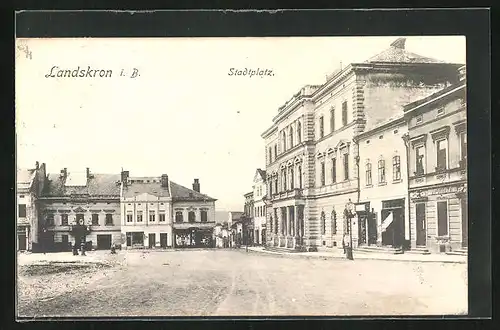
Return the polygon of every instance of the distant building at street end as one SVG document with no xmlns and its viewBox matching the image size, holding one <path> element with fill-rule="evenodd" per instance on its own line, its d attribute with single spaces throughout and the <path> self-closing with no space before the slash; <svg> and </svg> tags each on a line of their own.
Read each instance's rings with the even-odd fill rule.
<svg viewBox="0 0 500 330">
<path fill-rule="evenodd" d="M 409 126 L 407 145 L 409 156 L 409 186 L 411 233 L 411 243 L 413 247 L 426 247 L 435 252 L 467 251 L 468 240 L 467 151 L 467 114 L 465 65 L 459 69 L 460 81 L 436 93 L 409 104 L 404 107 L 405 116 Z"/>
<path fill-rule="evenodd" d="M 124 248 L 152 248 L 213 246 L 212 242 L 215 223 L 215 199 L 201 193 L 199 179 L 194 179 L 193 187 L 190 189 L 169 180 L 168 175 L 164 174 L 159 177 L 130 177 L 128 171 L 121 171 L 121 207 L 122 211 L 121 222 L 122 244 Z"/>
<path fill-rule="evenodd" d="M 254 183 L 253 188 L 253 229 L 252 240 L 254 244 L 259 245 L 266 245 L 266 229 L 267 223 L 266 216 L 267 212 L 266 201 L 267 190 L 266 177 L 266 171 L 259 168 L 256 171 L 253 182 Z"/>
<path fill-rule="evenodd" d="M 46 167 L 45 163 L 40 164 L 36 162 L 35 167 L 30 169 L 17 169 L 16 178 L 16 200 L 17 238 L 17 250 L 26 251 L 37 250 L 37 246 L 39 242 L 39 198 L 45 186 L 46 178 Z"/>
<path fill-rule="evenodd" d="M 244 194 L 245 201 L 244 204 L 244 210 L 243 214 L 241 218 L 245 220 L 241 225 L 244 225 L 243 236 L 243 240 L 247 240 L 250 244 L 254 242 L 254 232 L 253 232 L 255 225 L 255 218 L 256 212 L 255 214 L 256 209 L 254 206 L 254 191 Z"/>
<path fill-rule="evenodd" d="M 104 174 L 92 173 L 88 167 L 85 171 L 69 171 L 65 168 L 57 174 L 48 174 L 43 196 L 39 198 L 41 205 L 40 228 L 40 242 L 44 250 L 56 250 L 60 251 L 69 250 L 72 245 L 80 246 L 79 235 L 73 235 L 73 229 L 75 225 L 82 224 L 89 227 L 90 233 L 86 238 L 87 248 L 102 249 L 109 249 L 112 243 L 120 243 L 120 174 Z"/>
<path fill-rule="evenodd" d="M 278 109 L 271 126 L 262 134 L 265 145 L 267 194 L 269 198 L 267 235 L 268 244 L 279 247 L 312 251 L 340 248 L 348 228 L 344 213 L 350 199 L 355 205 L 361 202 L 360 190 L 362 167 L 356 136 L 375 129 L 388 119 L 400 115 L 404 105 L 430 95 L 458 82 L 457 71 L 461 64 L 446 63 L 409 52 L 405 48 L 405 38 L 399 38 L 385 50 L 364 62 L 350 64 L 327 77 L 327 81 L 320 85 L 308 85 L 302 88 Z M 387 196 L 388 204 L 381 205 L 383 209 L 402 206 Z M 357 214 L 352 220 L 353 230 L 358 230 L 357 220 L 364 215 Z M 404 238 L 396 243 L 408 246 L 406 231 Z M 353 245 L 368 244 L 354 237 Z M 405 217 L 402 227 L 409 228 Z M 388 157 L 385 152 L 379 156 Z"/>
</svg>

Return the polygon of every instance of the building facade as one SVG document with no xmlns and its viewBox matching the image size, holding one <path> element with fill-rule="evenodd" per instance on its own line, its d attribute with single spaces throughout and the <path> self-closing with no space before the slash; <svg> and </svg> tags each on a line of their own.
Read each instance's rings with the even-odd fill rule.
<svg viewBox="0 0 500 330">
<path fill-rule="evenodd" d="M 358 240 L 358 245 L 367 245 L 407 247 L 410 241 L 410 220 L 408 212 L 408 190 L 406 149 L 403 137 L 407 134 L 407 126 L 403 113 L 378 125 L 372 129 L 364 132 L 357 136 L 356 141 L 359 146 L 360 164 L 360 201 L 358 205 L 358 216 L 357 225 L 353 229 L 353 233 Z"/>
<path fill-rule="evenodd" d="M 88 248 L 101 249 L 109 249 L 112 244 L 119 244 L 121 240 L 120 223 L 120 174 L 97 174 L 91 173 L 88 167 L 85 172 L 70 172 L 65 168 L 58 174 L 49 174 L 42 195 L 39 199 L 40 203 L 40 239 L 44 250 L 57 250 L 62 251 L 70 249 L 72 245 L 80 245 L 79 237 L 75 237 L 73 230 L 75 225 L 82 224 L 88 227 L 90 231 L 86 238 Z"/>
<path fill-rule="evenodd" d="M 16 178 L 16 193 L 17 235 L 16 246 L 17 250 L 26 251 L 37 250 L 39 234 L 39 223 L 38 219 L 39 215 L 39 203 L 38 199 L 44 188 L 46 177 L 46 165 L 43 163 L 40 165 L 37 161 L 34 169 L 17 169 Z"/>
<path fill-rule="evenodd" d="M 245 200 L 244 205 L 244 211 L 242 217 L 243 221 L 241 222 L 246 224 L 245 232 L 243 234 L 249 241 L 253 243 L 254 241 L 255 216 L 256 216 L 254 204 L 254 192 L 252 191 L 245 194 L 244 197 Z"/>
<path fill-rule="evenodd" d="M 215 199 L 200 193 L 200 184 L 197 178 L 193 184 L 193 189 L 187 188 L 169 180 L 168 175 L 164 174 L 159 177 L 131 177 L 128 171 L 121 171 L 121 206 L 122 214 L 121 221 L 122 247 L 127 248 L 156 248 L 179 247 L 212 247 L 213 231 L 215 224 Z"/>
<path fill-rule="evenodd" d="M 266 150 L 266 177 L 270 207 L 267 213 L 268 243 L 275 246 L 304 249 L 311 251 L 340 247 L 348 229 L 348 221 L 343 214 L 348 202 L 360 203 L 360 161 L 359 148 L 356 137 L 362 133 L 373 129 L 388 119 L 400 114 L 402 106 L 438 91 L 457 81 L 456 70 L 460 65 L 444 63 L 409 52 L 405 48 L 405 38 L 399 38 L 388 49 L 362 63 L 353 63 L 329 76 L 324 84 L 304 87 L 279 109 L 271 127 L 262 134 Z M 357 227 L 358 215 L 352 220 L 353 230 Z M 354 234 L 353 244 L 358 245 L 358 237 Z"/>
<path fill-rule="evenodd" d="M 444 252 L 466 248 L 468 239 L 467 196 L 467 169 L 466 88 L 465 65 L 459 69 L 460 78 L 459 82 L 425 98 L 409 104 L 404 109 L 409 128 L 407 142 L 409 158 L 409 182 L 411 230 L 411 245 L 417 247 L 424 246 L 435 252 Z"/>
<path fill-rule="evenodd" d="M 267 195 L 266 172 L 260 168 L 256 170 L 254 178 L 253 193 L 252 192 L 253 200 L 253 232 L 252 236 L 253 240 L 253 244 L 258 245 L 265 245 L 266 241 L 266 227 L 267 223 L 266 216 L 267 212 L 266 208 L 266 202 L 265 200 Z"/>
</svg>

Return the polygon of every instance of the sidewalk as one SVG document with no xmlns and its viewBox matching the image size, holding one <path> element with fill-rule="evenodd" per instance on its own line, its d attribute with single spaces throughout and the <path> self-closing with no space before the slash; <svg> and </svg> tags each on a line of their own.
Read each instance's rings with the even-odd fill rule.
<svg viewBox="0 0 500 330">
<path fill-rule="evenodd" d="M 453 263 L 458 263 L 467 264 L 467 257 L 463 256 L 440 254 L 430 254 L 426 255 L 412 254 L 390 254 L 371 252 L 364 252 L 353 250 L 354 259 L 397 261 L 414 262 L 430 262 Z M 323 251 L 319 252 L 292 252 L 288 253 L 284 252 L 278 252 L 266 250 L 262 247 L 248 247 L 248 251 L 279 255 L 284 255 L 293 257 L 312 258 L 322 258 L 343 259 L 347 259 L 340 248 L 338 252 L 327 252 Z M 240 248 L 245 250 L 245 247 Z"/>
</svg>

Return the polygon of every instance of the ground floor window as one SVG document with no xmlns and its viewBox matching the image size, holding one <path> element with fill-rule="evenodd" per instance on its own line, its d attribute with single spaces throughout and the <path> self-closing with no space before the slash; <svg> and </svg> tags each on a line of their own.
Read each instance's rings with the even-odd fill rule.
<svg viewBox="0 0 500 330">
<path fill-rule="evenodd" d="M 438 201 L 437 204 L 438 226 L 438 236 L 444 236 L 448 235 L 448 205 L 447 201 Z"/>
<path fill-rule="evenodd" d="M 144 245 L 144 232 L 127 232 L 126 235 L 127 242 L 127 246 L 131 246 L 132 247 L 135 245 Z"/>
</svg>

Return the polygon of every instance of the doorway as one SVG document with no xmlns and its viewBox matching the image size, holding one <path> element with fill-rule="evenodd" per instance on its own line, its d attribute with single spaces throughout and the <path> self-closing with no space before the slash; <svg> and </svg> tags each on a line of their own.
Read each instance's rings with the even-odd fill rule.
<svg viewBox="0 0 500 330">
<path fill-rule="evenodd" d="M 23 251 L 27 250 L 26 249 L 26 234 L 24 233 L 18 233 L 18 250 Z"/>
<path fill-rule="evenodd" d="M 468 214 L 467 201 L 465 198 L 461 198 L 461 211 L 462 231 L 462 247 L 466 248 L 467 246 L 468 248 Z"/>
<path fill-rule="evenodd" d="M 154 248 L 156 244 L 155 245 L 156 240 L 155 237 L 155 233 L 149 233 L 149 240 L 148 244 L 149 248 Z"/>
<path fill-rule="evenodd" d="M 97 235 L 97 249 L 99 250 L 103 250 L 110 249 L 111 247 L 112 239 L 112 235 L 108 234 L 104 235 Z"/>
<path fill-rule="evenodd" d="M 402 247 L 404 240 L 404 218 L 403 208 L 395 208 L 391 209 L 382 209 L 381 214 L 384 223 L 386 221 L 391 221 L 392 216 L 392 222 L 387 226 L 385 231 L 382 232 L 382 245 L 388 245 L 394 247 Z"/>
<path fill-rule="evenodd" d="M 359 245 L 363 245 L 366 244 L 367 226 L 367 218 L 366 214 L 362 214 L 364 215 L 359 215 L 358 222 L 358 243 Z"/>
<path fill-rule="evenodd" d="M 367 219 L 368 227 L 367 225 L 368 233 L 368 245 L 376 245 L 377 243 L 377 224 L 376 219 L 373 213 L 369 213 Z"/>
<path fill-rule="evenodd" d="M 416 215 L 416 246 L 425 246 L 426 244 L 426 221 L 425 217 L 426 205 L 425 203 L 417 203 L 416 205 L 415 203 Z"/>
<path fill-rule="evenodd" d="M 161 248 L 166 248 L 167 246 L 167 233 L 160 233 L 160 244 Z"/>
</svg>

